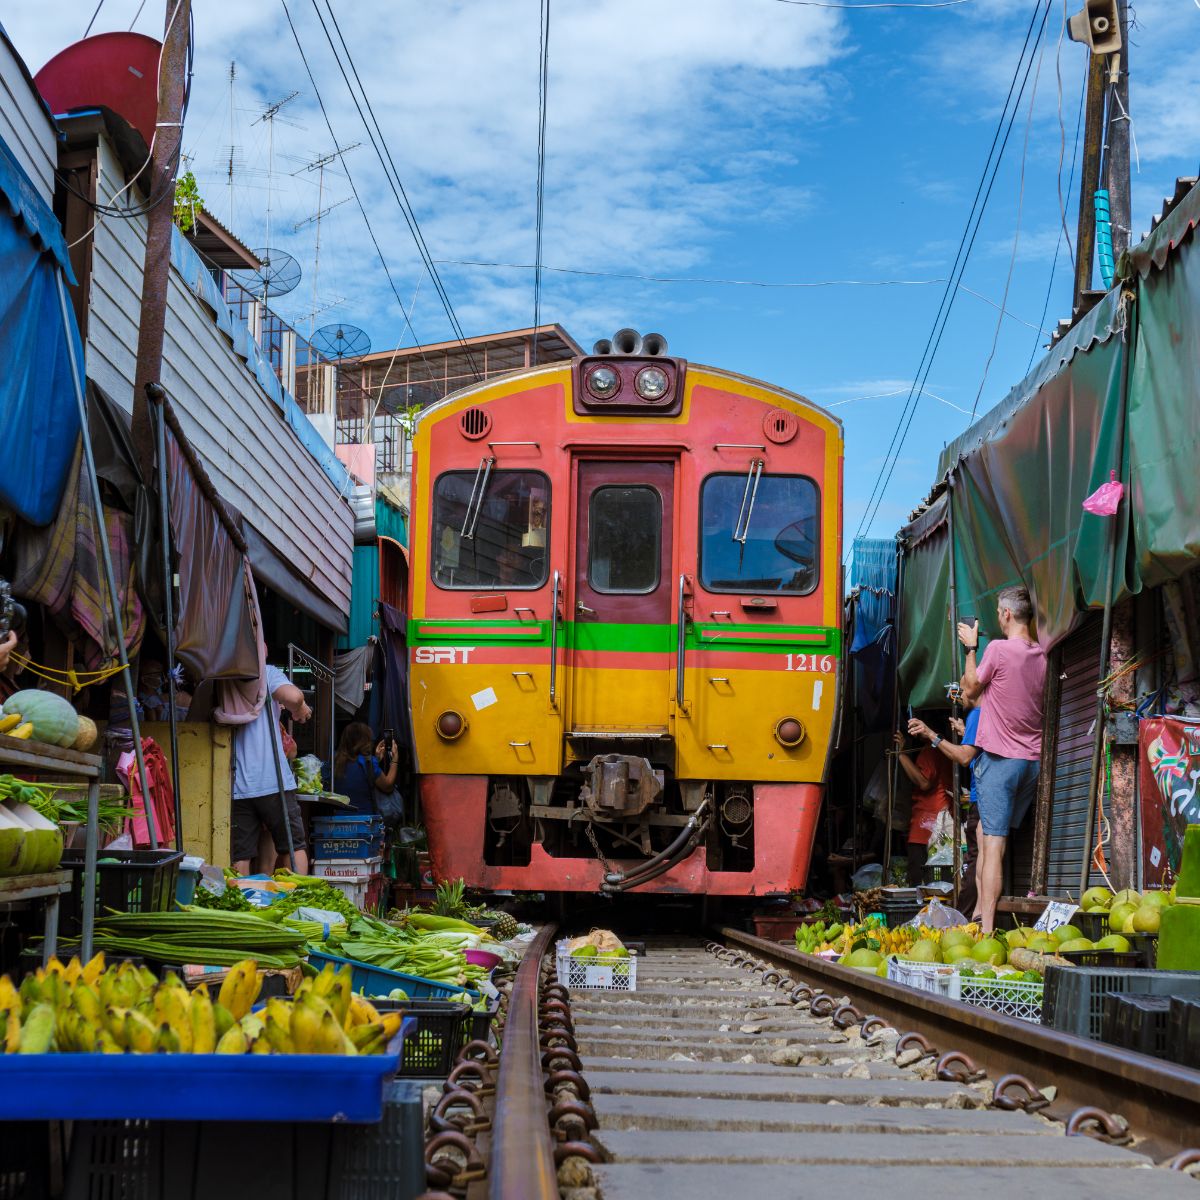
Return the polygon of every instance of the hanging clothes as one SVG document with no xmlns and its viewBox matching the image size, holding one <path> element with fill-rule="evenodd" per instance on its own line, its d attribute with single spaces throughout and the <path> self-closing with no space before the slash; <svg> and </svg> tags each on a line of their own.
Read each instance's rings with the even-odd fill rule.
<svg viewBox="0 0 1200 1200">
<path fill-rule="evenodd" d="M 169 766 L 161 749 L 153 738 L 146 737 L 141 740 L 147 780 L 150 790 L 157 841 L 161 848 L 174 845 L 176 833 L 174 819 L 174 793 Z M 149 846 L 150 840 L 141 783 L 134 753 L 130 751 L 122 755 L 116 771 L 128 789 L 134 814 L 126 820 L 125 830 L 131 837 L 135 848 Z"/>
</svg>

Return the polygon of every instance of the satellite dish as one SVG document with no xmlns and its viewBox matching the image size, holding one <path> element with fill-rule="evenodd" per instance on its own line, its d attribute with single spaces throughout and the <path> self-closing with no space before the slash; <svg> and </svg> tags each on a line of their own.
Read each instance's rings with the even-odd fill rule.
<svg viewBox="0 0 1200 1200">
<path fill-rule="evenodd" d="M 350 325 L 337 323 L 324 326 L 316 330 L 311 339 L 311 343 L 315 350 L 327 359 L 357 358 L 370 352 L 371 346 L 370 338 L 363 329 Z"/>
<path fill-rule="evenodd" d="M 254 296 L 264 299 L 286 295 L 296 288 L 301 278 L 301 269 L 296 259 L 284 251 L 267 248 L 259 248 L 252 251 L 262 265 L 256 270 L 240 269 L 229 272 L 243 288 Z"/>
</svg>

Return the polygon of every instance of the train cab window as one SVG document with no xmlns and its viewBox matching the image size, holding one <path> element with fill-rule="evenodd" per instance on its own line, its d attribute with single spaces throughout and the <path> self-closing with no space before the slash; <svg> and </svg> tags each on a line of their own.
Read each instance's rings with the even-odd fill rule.
<svg viewBox="0 0 1200 1200">
<path fill-rule="evenodd" d="M 757 475 L 751 473 L 710 475 L 704 482 L 701 494 L 701 583 L 706 590 L 717 592 L 788 592 L 805 595 L 816 588 L 819 576 L 820 497 L 816 484 L 806 476 Z"/>
<path fill-rule="evenodd" d="M 597 593 L 650 593 L 658 587 L 659 579 L 662 514 L 662 499 L 657 490 L 647 486 L 618 486 L 601 486 L 592 493 L 589 506 L 588 558 L 588 583 Z"/>
<path fill-rule="evenodd" d="M 535 471 L 493 470 L 487 472 L 459 471 L 446 472 L 437 479 L 434 490 L 432 542 L 432 578 L 442 588 L 480 589 L 484 588 L 531 589 L 540 587 L 547 581 L 547 540 L 550 510 L 550 482 L 544 474 Z"/>
</svg>

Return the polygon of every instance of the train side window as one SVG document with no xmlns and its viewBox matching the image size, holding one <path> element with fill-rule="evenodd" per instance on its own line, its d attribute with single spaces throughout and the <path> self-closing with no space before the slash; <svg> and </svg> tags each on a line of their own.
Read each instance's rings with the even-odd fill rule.
<svg viewBox="0 0 1200 1200">
<path fill-rule="evenodd" d="M 535 589 L 545 584 L 548 573 L 547 541 L 550 516 L 550 480 L 540 471 L 494 470 L 489 474 L 482 499 L 476 493 L 481 481 L 475 471 L 449 471 L 438 477 L 434 490 L 432 537 L 432 579 L 437 586 L 448 589 Z"/>
<path fill-rule="evenodd" d="M 661 552 L 662 499 L 657 490 L 647 486 L 610 485 L 597 488 L 591 495 L 589 506 L 588 552 L 588 583 L 595 592 L 605 594 L 642 594 L 652 592 L 658 587 Z"/>
<path fill-rule="evenodd" d="M 704 481 L 701 493 L 701 528 L 700 577 L 704 589 L 714 592 L 786 592 L 804 594 L 814 591 L 819 580 L 820 494 L 815 482 L 805 476 L 763 475 L 759 479 L 743 474 L 713 474 Z"/>
</svg>

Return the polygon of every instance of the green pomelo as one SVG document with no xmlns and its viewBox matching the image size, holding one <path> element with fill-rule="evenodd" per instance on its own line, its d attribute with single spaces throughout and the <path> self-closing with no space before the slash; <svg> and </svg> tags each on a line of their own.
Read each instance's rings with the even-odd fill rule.
<svg viewBox="0 0 1200 1200">
<path fill-rule="evenodd" d="M 930 963 L 939 963 L 943 961 L 943 955 L 937 943 L 925 939 L 921 939 L 914 943 L 907 953 L 902 956 L 905 960 Z"/>
<path fill-rule="evenodd" d="M 1171 899 L 1167 893 L 1163 891 L 1148 891 L 1143 894 L 1141 907 L 1151 906 L 1162 908 L 1168 907 L 1171 903 Z"/>
<path fill-rule="evenodd" d="M 1067 924 L 1057 927 L 1052 933 L 1053 938 L 1061 945 L 1064 942 L 1081 938 L 1083 934 L 1082 930 L 1075 926 Z"/>
<path fill-rule="evenodd" d="M 1027 944 L 1027 940 L 1019 931 L 1015 930 L 1006 935 L 1005 941 L 1009 950 L 1026 948 Z"/>
<path fill-rule="evenodd" d="M 1132 889 L 1125 889 L 1115 894 L 1113 901 L 1113 907 L 1122 904 L 1128 904 L 1135 908 L 1141 905 L 1141 894 Z"/>
<path fill-rule="evenodd" d="M 1058 950 L 1064 953 L 1091 950 L 1095 948 L 1094 944 L 1091 940 L 1084 937 L 1080 937 L 1067 940 L 1059 944 Z"/>
<path fill-rule="evenodd" d="M 1057 948 L 1057 942 L 1049 935 L 1042 933 L 1038 933 L 1027 942 L 1026 949 L 1040 953 L 1053 953 Z"/>
<path fill-rule="evenodd" d="M 846 965 L 851 967 L 864 969 L 868 968 L 874 970 L 886 960 L 877 952 L 866 947 L 852 952 L 846 960 Z"/>
<path fill-rule="evenodd" d="M 942 934 L 941 945 L 944 951 L 948 948 L 958 945 L 974 945 L 975 938 L 966 930 L 957 928 L 949 928 Z"/>
<path fill-rule="evenodd" d="M 1109 889 L 1102 887 L 1093 887 L 1084 892 L 1080 902 L 1085 909 L 1092 907 L 1099 907 L 1106 908 L 1111 904 L 1113 896 Z"/>
<path fill-rule="evenodd" d="M 1122 934 L 1112 933 L 1095 942 L 1095 948 L 1099 950 L 1108 950 L 1125 953 L 1131 949 L 1131 944 Z"/>
<path fill-rule="evenodd" d="M 1157 934 L 1160 929 L 1162 911 L 1160 907 L 1144 904 L 1133 913 L 1132 922 L 1134 932 Z"/>
<path fill-rule="evenodd" d="M 964 960 L 972 960 L 973 945 L 963 944 L 957 944 L 943 949 L 943 961 L 947 963 L 954 963 Z"/>
<path fill-rule="evenodd" d="M 1114 932 L 1122 932 L 1127 918 L 1131 917 L 1136 910 L 1133 905 L 1122 902 L 1113 906 L 1110 910 L 1109 919 L 1109 928 Z"/>
<path fill-rule="evenodd" d="M 994 937 L 987 937 L 980 941 L 972 950 L 972 956 L 975 961 L 983 963 L 989 963 L 994 966 L 1003 964 L 1007 962 L 1007 955 L 1004 945 Z"/>
</svg>

